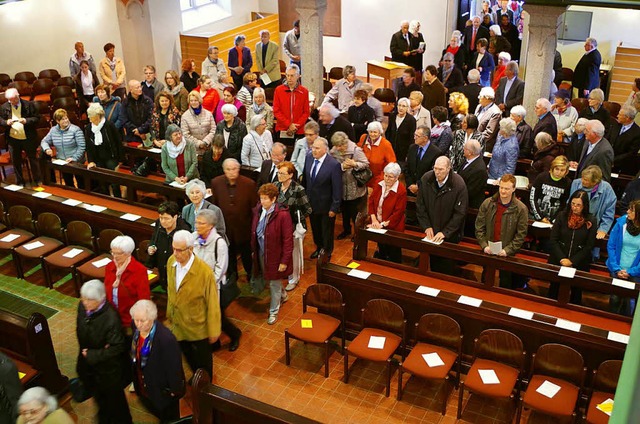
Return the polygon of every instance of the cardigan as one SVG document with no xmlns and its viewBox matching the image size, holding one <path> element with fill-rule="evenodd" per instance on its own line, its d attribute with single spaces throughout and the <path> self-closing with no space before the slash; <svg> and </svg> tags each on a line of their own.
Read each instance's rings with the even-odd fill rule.
<svg viewBox="0 0 640 424">
<path fill-rule="evenodd" d="M 130 327 L 132 320 L 130 313 L 130 308 L 139 300 L 146 299 L 150 299 L 150 291 L 147 273 L 147 268 L 131 256 L 129 263 L 120 278 L 120 283 L 117 288 L 117 306 L 113 298 L 113 287 L 116 277 L 116 266 L 114 260 L 106 265 L 104 282 L 107 299 L 117 311 L 120 317 L 122 323 L 122 327 L 126 328 Z"/>
<path fill-rule="evenodd" d="M 184 158 L 185 168 L 187 180 L 191 180 L 199 177 L 197 153 L 193 144 L 185 141 L 186 145 L 183 152 Z M 169 158 L 168 149 L 168 144 L 173 142 L 169 141 L 163 145 L 161 152 L 161 166 L 166 176 L 165 183 L 173 183 L 178 176 L 182 177 L 182 175 L 178 175 L 178 169 L 176 159 Z"/>
</svg>

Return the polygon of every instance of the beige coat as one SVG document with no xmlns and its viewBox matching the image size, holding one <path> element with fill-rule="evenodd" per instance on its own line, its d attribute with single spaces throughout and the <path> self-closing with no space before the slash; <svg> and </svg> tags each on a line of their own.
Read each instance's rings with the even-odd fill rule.
<svg viewBox="0 0 640 424">
<path fill-rule="evenodd" d="M 183 135 L 188 142 L 193 143 L 198 154 L 202 154 L 206 149 L 201 149 L 199 146 L 200 142 L 204 141 L 207 145 L 207 149 L 211 144 L 215 135 L 216 125 L 212 113 L 203 108 L 200 114 L 196 115 L 190 107 L 182 114 L 181 121 L 181 127 Z"/>
<path fill-rule="evenodd" d="M 281 79 L 279 59 L 278 55 L 279 45 L 271 41 L 268 44 L 266 55 L 266 62 L 262 64 L 262 42 L 257 42 L 254 52 L 258 69 L 261 72 L 264 68 L 272 82 L 277 81 Z"/>
<path fill-rule="evenodd" d="M 100 77 L 105 84 L 112 84 L 123 85 L 125 81 L 126 74 L 126 70 L 123 61 L 119 58 L 115 58 L 116 62 L 116 68 L 115 66 L 116 76 L 116 81 L 114 82 L 112 78 L 112 72 L 108 60 L 105 56 L 99 63 L 98 70 Z"/>
</svg>

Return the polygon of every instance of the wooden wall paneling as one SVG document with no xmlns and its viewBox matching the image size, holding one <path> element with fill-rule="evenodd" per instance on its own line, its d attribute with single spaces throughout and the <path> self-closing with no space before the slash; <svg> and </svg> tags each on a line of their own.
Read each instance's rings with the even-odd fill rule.
<svg viewBox="0 0 640 424">
<path fill-rule="evenodd" d="M 624 47 L 619 47 L 616 52 L 615 59 L 610 76 L 609 101 L 616 102 L 623 104 L 627 100 L 628 96 L 631 91 L 631 85 L 635 78 L 640 77 L 640 49 Z"/>
</svg>

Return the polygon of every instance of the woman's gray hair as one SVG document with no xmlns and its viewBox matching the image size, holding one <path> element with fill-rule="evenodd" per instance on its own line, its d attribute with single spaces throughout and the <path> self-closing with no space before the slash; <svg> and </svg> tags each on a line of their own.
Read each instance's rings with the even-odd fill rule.
<svg viewBox="0 0 640 424">
<path fill-rule="evenodd" d="M 333 134 L 331 138 L 331 142 L 332 146 L 341 146 L 346 144 L 349 142 L 349 138 L 347 134 L 346 133 L 341 131 L 338 131 Z"/>
<path fill-rule="evenodd" d="M 196 218 L 203 218 L 208 224 L 214 226 L 214 228 L 217 224 L 217 218 L 216 214 L 213 210 L 209 209 L 202 209 L 196 214 Z"/>
<path fill-rule="evenodd" d="M 372 131 L 372 130 L 380 132 L 381 134 L 383 133 L 383 129 L 382 124 L 378 121 L 371 121 L 367 126 L 367 131 Z"/>
<path fill-rule="evenodd" d="M 526 117 L 526 109 L 521 105 L 515 105 L 517 106 L 512 107 L 510 111 L 510 113 L 520 117 L 523 119 Z"/>
<path fill-rule="evenodd" d="M 148 320 L 156 321 L 158 314 L 157 307 L 154 302 L 148 299 L 141 299 L 136 302 L 130 309 L 129 311 L 132 319 L 134 319 L 134 314 L 140 312 L 144 312 Z"/>
<path fill-rule="evenodd" d="M 545 132 L 541 132 L 536 135 L 534 140 L 537 148 L 540 150 L 545 148 L 553 144 L 554 144 L 554 142 L 553 137 L 549 134 Z"/>
<path fill-rule="evenodd" d="M 501 36 L 501 30 L 499 25 L 491 25 L 489 28 L 490 31 L 493 31 L 496 36 Z"/>
<path fill-rule="evenodd" d="M 346 78 L 351 74 L 355 74 L 356 73 L 356 69 L 354 66 L 350 65 L 346 65 L 343 70 L 343 77 Z"/>
<path fill-rule="evenodd" d="M 500 130 L 501 132 L 505 133 L 507 137 L 510 137 L 514 135 L 516 131 L 517 126 L 514 120 L 510 118 L 504 118 L 499 121 Z"/>
<path fill-rule="evenodd" d="M 223 113 L 227 113 L 232 115 L 235 117 L 238 115 L 238 111 L 235 105 L 233 104 L 224 104 L 221 109 L 222 114 Z"/>
<path fill-rule="evenodd" d="M 103 302 L 106 298 L 105 288 L 103 282 L 97 279 L 93 279 L 88 281 L 81 286 L 80 291 L 80 296 L 85 299 L 92 300 Z"/>
<path fill-rule="evenodd" d="M 131 237 L 127 236 L 116 236 L 110 244 L 110 249 L 118 249 L 127 255 L 131 255 L 135 249 L 135 242 Z"/>
<path fill-rule="evenodd" d="M 401 168 L 399 164 L 395 162 L 389 162 L 384 168 L 382 173 L 394 175 L 396 177 L 398 177 L 401 173 Z"/>
<path fill-rule="evenodd" d="M 250 121 L 250 130 L 255 131 L 256 129 L 265 118 L 262 114 L 258 114 L 253 116 Z"/>
<path fill-rule="evenodd" d="M 235 45 L 237 46 L 238 44 L 246 39 L 246 36 L 243 34 L 239 34 L 241 35 L 237 35 L 234 40 Z"/>
<path fill-rule="evenodd" d="M 446 59 L 453 61 L 455 57 L 452 53 L 448 52 L 443 55 L 443 60 L 448 60 Z"/>
<path fill-rule="evenodd" d="M 507 51 L 503 51 L 499 53 L 498 56 L 499 59 L 506 59 L 507 62 L 509 62 L 511 61 L 511 57 L 510 53 L 506 52 Z"/>
<path fill-rule="evenodd" d="M 181 132 L 181 128 L 177 125 L 175 124 L 172 124 L 168 125 L 166 130 L 165 133 L 165 139 L 167 140 L 171 140 L 172 138 L 172 134 L 177 132 Z"/>
<path fill-rule="evenodd" d="M 637 113 L 637 111 L 634 106 L 627 104 L 625 104 L 621 107 L 620 112 L 628 118 L 632 120 L 636 118 L 635 117 Z"/>
<path fill-rule="evenodd" d="M 87 111 L 87 116 L 89 119 L 95 116 L 99 116 L 104 117 L 105 113 L 103 107 L 98 103 L 90 103 L 88 108 Z"/>
<path fill-rule="evenodd" d="M 220 49 L 216 46 L 209 46 L 208 49 L 208 54 L 211 54 L 214 50 L 218 50 Z"/>
<path fill-rule="evenodd" d="M 261 87 L 257 87 L 253 89 L 253 94 L 254 104 L 256 95 L 262 95 L 265 99 L 266 101 L 266 94 L 263 88 Z"/>
<path fill-rule="evenodd" d="M 185 193 L 186 193 L 188 197 L 192 189 L 196 187 L 200 189 L 203 195 L 204 196 L 206 192 L 206 186 L 204 182 L 202 180 L 198 179 L 191 179 L 186 185 L 185 189 Z"/>
<path fill-rule="evenodd" d="M 410 102 L 408 98 L 406 97 L 402 97 L 397 101 L 397 105 L 398 105 L 402 102 L 404 102 L 408 108 L 409 106 L 410 108 Z"/>
<path fill-rule="evenodd" d="M 193 246 L 195 242 L 195 238 L 192 233 L 186 230 L 180 230 L 176 232 L 175 233 L 173 237 L 173 242 L 185 242 L 188 248 Z"/>
<path fill-rule="evenodd" d="M 495 98 L 495 92 L 493 88 L 491 87 L 482 87 L 479 94 L 478 98 L 484 98 L 492 100 L 496 99 Z"/>
<path fill-rule="evenodd" d="M 414 34 L 421 25 L 419 21 L 417 20 L 411 20 L 409 24 L 409 32 L 412 34 Z"/>
<path fill-rule="evenodd" d="M 328 113 L 331 117 L 335 119 L 336 118 L 340 115 L 340 111 L 331 103 L 326 103 L 321 106 L 319 110 Z"/>
<path fill-rule="evenodd" d="M 589 99 L 593 99 L 598 101 L 599 103 L 603 103 L 605 100 L 605 96 L 603 90 L 602 90 L 598 88 L 592 90 L 589 94 Z"/>
<path fill-rule="evenodd" d="M 310 131 L 314 133 L 315 134 L 319 134 L 320 129 L 319 124 L 315 121 L 311 120 L 305 124 L 304 129 L 306 131 Z"/>
<path fill-rule="evenodd" d="M 49 414 L 55 411 L 58 407 L 58 403 L 56 397 L 50 394 L 48 390 L 42 387 L 33 387 L 23 392 L 18 401 L 17 405 L 19 407 L 31 402 L 34 401 L 47 406 L 48 415 Z"/>
</svg>

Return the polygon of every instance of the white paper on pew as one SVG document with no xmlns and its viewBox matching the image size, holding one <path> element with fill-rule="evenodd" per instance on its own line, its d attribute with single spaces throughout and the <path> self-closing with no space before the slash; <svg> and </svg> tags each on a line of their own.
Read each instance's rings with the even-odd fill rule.
<svg viewBox="0 0 640 424">
<path fill-rule="evenodd" d="M 553 226 L 553 224 L 539 221 L 534 221 L 536 222 L 532 223 L 532 227 L 539 228 L 552 228 Z"/>
<path fill-rule="evenodd" d="M 487 179 L 487 184 L 492 185 L 498 185 L 499 183 L 500 182 L 496 179 Z"/>
<path fill-rule="evenodd" d="M 367 230 L 368 231 L 381 234 L 385 234 L 387 231 L 388 230 L 383 228 L 379 229 L 368 227 Z"/>
<path fill-rule="evenodd" d="M 106 257 L 104 258 L 94 262 L 92 262 L 92 265 L 97 268 L 101 268 L 105 266 L 112 261 L 110 258 Z"/>
<path fill-rule="evenodd" d="M 570 267 L 561 266 L 560 271 L 559 269 L 558 276 L 559 276 L 567 278 L 575 278 L 576 268 Z"/>
<path fill-rule="evenodd" d="M 186 184 L 182 184 L 176 181 L 174 181 L 169 184 L 170 186 L 178 188 L 183 189 L 186 187 Z"/>
<path fill-rule="evenodd" d="M 0 239 L 0 242 L 6 242 L 8 243 L 13 241 L 20 237 L 20 235 L 16 234 L 10 234 Z"/>
<path fill-rule="evenodd" d="M 436 351 L 432 353 L 426 354 L 422 354 L 422 356 L 425 361 L 429 367 L 436 367 L 444 365 L 444 363 L 441 358 Z"/>
<path fill-rule="evenodd" d="M 10 191 L 18 191 L 24 188 L 24 187 L 19 185 L 13 184 L 3 187 L 6 189 Z"/>
<path fill-rule="evenodd" d="M 41 242 L 39 241 L 36 241 L 26 244 L 23 245 L 24 248 L 29 251 L 35 249 L 36 249 L 41 247 L 45 245 Z"/>
<path fill-rule="evenodd" d="M 604 413 L 609 416 L 611 416 L 612 411 L 614 402 L 614 400 L 610 398 L 607 399 L 600 404 L 596 405 L 596 408 Z M 612 405 L 610 410 L 607 406 L 608 405 Z"/>
<path fill-rule="evenodd" d="M 383 349 L 386 339 L 385 337 L 375 336 L 370 336 L 370 339 L 368 344 L 368 348 L 375 349 Z"/>
<path fill-rule="evenodd" d="M 438 242 L 431 241 L 433 240 L 431 239 L 427 239 L 429 238 L 425 237 L 421 240 L 427 242 L 431 244 L 438 245 L 442 244 L 444 241 L 444 239 L 443 239 Z"/>
<path fill-rule="evenodd" d="M 419 286 L 416 290 L 417 293 L 423 294 L 434 297 L 437 297 L 440 292 L 440 290 L 425 286 Z"/>
<path fill-rule="evenodd" d="M 519 189 L 527 189 L 529 185 L 529 180 L 527 177 L 521 176 L 515 176 L 516 180 L 516 188 Z"/>
<path fill-rule="evenodd" d="M 607 339 L 610 340 L 625 344 L 628 344 L 629 340 L 629 335 L 627 335 L 611 331 L 609 331 L 608 334 Z"/>
<path fill-rule="evenodd" d="M 480 307 L 481 303 L 482 305 L 482 300 L 480 299 L 475 298 L 467 296 L 461 295 L 458 300 L 457 302 L 463 304 L 475 307 Z"/>
<path fill-rule="evenodd" d="M 636 288 L 636 284 L 633 282 L 615 278 L 612 281 L 612 285 L 613 285 L 633 290 Z"/>
<path fill-rule="evenodd" d="M 99 213 L 107 209 L 106 207 L 97 205 L 86 205 L 85 208 L 90 211 L 97 212 Z"/>
<path fill-rule="evenodd" d="M 533 316 L 533 312 L 520 309 L 512 307 L 509 311 L 508 315 L 528 320 L 532 320 Z"/>
<path fill-rule="evenodd" d="M 556 327 L 576 332 L 579 332 L 581 328 L 581 324 L 562 319 L 558 318 L 556 323 L 555 325 Z"/>
<path fill-rule="evenodd" d="M 611 173 L 611 177 L 614 178 L 619 178 L 619 174 L 615 173 Z"/>
<path fill-rule="evenodd" d="M 154 222 L 150 224 L 150 226 L 155 227 L 156 223 Z"/>
<path fill-rule="evenodd" d="M 53 193 L 41 192 L 37 192 L 31 195 L 34 197 L 41 198 L 43 199 L 51 196 L 52 194 Z"/>
<path fill-rule="evenodd" d="M 577 168 L 570 167 L 569 170 L 570 171 L 576 172 L 577 170 Z"/>
<path fill-rule="evenodd" d="M 161 149 L 159 148 L 152 148 L 147 150 L 150 152 L 155 153 L 161 153 Z"/>
<path fill-rule="evenodd" d="M 270 78 L 267 73 L 262 73 L 260 77 L 261 81 L 266 85 L 267 85 L 271 84 L 272 80 Z"/>
<path fill-rule="evenodd" d="M 535 391 L 551 399 L 552 398 L 560 391 L 561 387 L 547 380 L 545 380 Z"/>
<path fill-rule="evenodd" d="M 76 206 L 82 203 L 81 201 L 74 199 L 69 198 L 62 202 L 62 204 L 68 205 L 71 206 Z"/>
<path fill-rule="evenodd" d="M 489 241 L 489 245 L 491 254 L 496 255 L 498 255 L 502 249 L 502 241 L 494 242 Z"/>
<path fill-rule="evenodd" d="M 371 274 L 370 272 L 367 272 L 355 269 L 353 269 L 349 271 L 347 275 L 363 279 L 367 279 Z"/>
<path fill-rule="evenodd" d="M 482 381 L 484 385 L 500 384 L 500 381 L 497 375 L 494 370 L 490 369 L 484 370 L 479 368 L 478 372 L 480 376 Z"/>
<path fill-rule="evenodd" d="M 492 153 L 488 152 L 484 152 L 484 157 L 490 158 L 492 157 Z"/>
<path fill-rule="evenodd" d="M 52 163 L 56 165 L 67 165 L 68 163 L 64 160 L 59 159 L 56 159 L 52 160 Z"/>
<path fill-rule="evenodd" d="M 119 217 L 122 219 L 124 219 L 130 221 L 135 221 L 141 218 L 141 217 L 142 216 L 129 213 L 127 213 Z"/>
<path fill-rule="evenodd" d="M 73 258 L 83 252 L 83 250 L 81 249 L 75 248 L 70 249 L 67 253 L 63 254 L 63 257 L 69 258 Z"/>
</svg>

